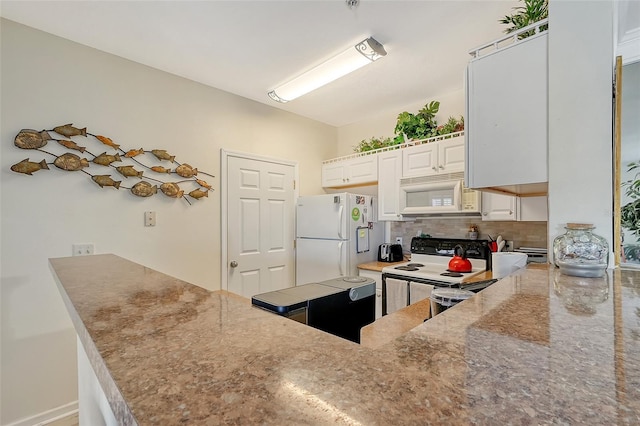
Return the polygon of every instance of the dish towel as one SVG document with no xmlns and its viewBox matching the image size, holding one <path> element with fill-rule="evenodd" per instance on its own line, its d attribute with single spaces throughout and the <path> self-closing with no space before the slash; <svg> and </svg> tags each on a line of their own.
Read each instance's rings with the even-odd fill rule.
<svg viewBox="0 0 640 426">
<path fill-rule="evenodd" d="M 411 282 L 410 285 L 410 303 L 412 304 L 417 302 L 421 300 L 430 298 L 431 292 L 434 286 L 426 284 L 417 283 Z"/>
<path fill-rule="evenodd" d="M 407 306 L 407 281 L 390 278 L 386 278 L 386 292 L 387 314 L 392 313 Z"/>
</svg>

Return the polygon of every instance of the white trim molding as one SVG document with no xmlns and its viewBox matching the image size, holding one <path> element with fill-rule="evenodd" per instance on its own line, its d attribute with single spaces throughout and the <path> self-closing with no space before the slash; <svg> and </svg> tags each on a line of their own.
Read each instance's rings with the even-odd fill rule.
<svg viewBox="0 0 640 426">
<path fill-rule="evenodd" d="M 78 400 L 60 406 L 26 418 L 21 419 L 15 422 L 4 425 L 7 426 L 44 426 L 68 416 L 78 413 Z"/>
</svg>

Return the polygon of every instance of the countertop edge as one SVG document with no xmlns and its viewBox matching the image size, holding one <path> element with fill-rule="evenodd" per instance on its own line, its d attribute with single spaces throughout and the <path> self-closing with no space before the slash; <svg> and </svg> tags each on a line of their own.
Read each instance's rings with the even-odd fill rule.
<svg viewBox="0 0 640 426">
<path fill-rule="evenodd" d="M 63 286 L 60 281 L 53 265 L 57 258 L 50 258 L 48 262 L 50 270 L 53 276 L 70 318 L 74 326 L 78 338 L 97 377 L 101 387 L 106 397 L 110 407 L 119 425 L 130 426 L 138 426 L 138 423 L 125 400 L 121 392 L 117 386 L 95 344 Z M 116 257 L 116 255 L 109 255 Z"/>
</svg>

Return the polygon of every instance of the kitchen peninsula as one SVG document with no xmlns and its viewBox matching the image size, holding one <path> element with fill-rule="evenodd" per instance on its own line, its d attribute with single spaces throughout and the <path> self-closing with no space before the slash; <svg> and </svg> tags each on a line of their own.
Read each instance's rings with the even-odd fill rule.
<svg viewBox="0 0 640 426">
<path fill-rule="evenodd" d="M 381 424 L 530 424 L 553 423 L 584 424 L 639 424 L 640 413 L 640 271 L 611 271 L 606 278 L 591 281 L 560 275 L 556 269 L 529 269 L 513 274 L 380 348 L 372 350 L 251 306 L 249 301 L 224 291 L 211 292 L 114 255 L 49 259 L 51 268 L 77 332 L 78 337 L 119 424 Z"/>
</svg>

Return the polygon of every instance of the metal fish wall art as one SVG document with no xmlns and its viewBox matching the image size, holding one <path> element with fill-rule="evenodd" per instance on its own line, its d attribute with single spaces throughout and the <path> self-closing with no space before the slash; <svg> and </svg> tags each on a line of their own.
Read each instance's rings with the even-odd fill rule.
<svg viewBox="0 0 640 426">
<path fill-rule="evenodd" d="M 141 178 L 144 172 L 142 171 L 137 171 L 132 165 L 128 165 L 126 166 L 122 166 L 116 167 L 116 170 L 121 174 L 126 177 L 137 177 Z"/>
<path fill-rule="evenodd" d="M 194 190 L 190 191 L 188 195 L 192 197 L 192 198 L 199 199 L 203 197 L 208 197 L 208 190 L 206 191 L 204 191 L 200 189 L 196 189 Z"/>
<path fill-rule="evenodd" d="M 37 149 L 42 147 L 46 145 L 49 140 L 53 140 L 47 131 L 39 131 L 28 129 L 23 129 L 16 136 L 14 140 L 14 144 L 19 148 L 24 149 Z"/>
<path fill-rule="evenodd" d="M 189 197 L 197 200 L 208 196 L 212 186 L 205 181 L 196 177 L 198 173 L 212 177 L 212 175 L 201 171 L 187 163 L 181 163 L 164 149 L 145 150 L 144 148 L 126 150 L 121 148 L 121 144 L 115 142 L 109 137 L 88 132 L 86 127 L 80 128 L 70 123 L 44 130 L 22 129 L 14 139 L 14 145 L 19 148 L 35 150 L 53 157 L 53 162 L 48 162 L 44 159 L 39 162 L 32 162 L 27 158 L 11 166 L 11 170 L 17 173 L 30 175 L 41 170 L 49 170 L 49 164 L 53 164 L 59 169 L 65 171 L 79 171 L 90 176 L 93 181 L 102 188 L 109 187 L 128 190 L 137 197 L 150 197 L 158 193 L 158 188 L 168 198 L 183 198 L 190 205 Z M 132 177 L 142 179 L 144 170 L 138 170 L 138 166 L 152 171 L 167 178 L 174 174 L 183 179 L 172 182 L 168 182 L 151 177 L 146 177 L 147 180 L 157 182 L 156 184 L 142 180 L 129 187 L 121 185 L 122 181 L 115 181 L 110 174 L 92 173 L 91 162 L 104 171 L 104 167 L 110 167 L 126 178 Z M 96 156 L 90 144 L 91 139 L 97 149 L 106 145 L 113 149 L 112 153 L 103 152 Z M 174 169 L 151 163 L 150 160 L 154 162 L 161 161 L 168 161 L 176 165 Z M 181 188 L 179 184 L 190 182 L 198 187 L 188 192 Z M 90 158 L 85 158 L 71 152 L 59 152 L 64 149 L 78 151 Z M 81 147 L 73 138 L 82 137 L 83 143 Z M 50 139 L 57 142 L 44 149 Z M 124 162 L 124 164 L 116 166 L 111 163 Z M 56 134 L 65 137 L 60 138 Z"/>
<path fill-rule="evenodd" d="M 74 141 L 68 140 L 57 140 L 58 143 L 63 146 L 69 149 L 71 149 L 79 151 L 83 154 L 86 149 L 86 147 L 78 146 Z"/>
<path fill-rule="evenodd" d="M 185 163 L 176 168 L 175 171 L 178 175 L 182 177 L 189 178 L 197 175 L 198 171 L 197 168 L 192 168 L 189 164 Z"/>
<path fill-rule="evenodd" d="M 184 195 L 184 191 L 180 189 L 180 187 L 175 183 L 169 182 L 171 183 L 163 183 L 160 187 L 161 191 L 166 195 L 169 197 L 175 198 L 179 198 L 183 196 Z"/>
<path fill-rule="evenodd" d="M 133 186 L 130 191 L 135 195 L 141 197 L 148 197 L 153 195 L 157 193 L 157 185 L 152 185 L 145 181 L 141 181 Z"/>
<path fill-rule="evenodd" d="M 176 157 L 169 154 L 168 154 L 166 150 L 155 149 L 151 151 L 153 155 L 154 155 L 160 160 L 167 160 L 173 163 Z"/>
<path fill-rule="evenodd" d="M 126 152 L 124 156 L 127 158 L 131 158 L 135 157 L 144 153 L 144 149 L 142 148 L 138 149 L 132 149 Z"/>
<path fill-rule="evenodd" d="M 87 136 L 86 127 L 81 129 L 74 127 L 71 122 L 70 124 L 54 127 L 53 131 L 59 134 L 67 137 L 78 136 Z"/>
<path fill-rule="evenodd" d="M 111 177 L 110 175 L 94 175 L 93 177 L 92 175 L 92 180 L 97 183 L 100 187 L 111 186 L 117 188 L 115 189 L 119 189 L 121 182 L 122 181 L 114 181 Z"/>
<path fill-rule="evenodd" d="M 49 170 L 49 168 L 44 158 L 40 163 L 30 162 L 28 158 L 18 163 L 11 166 L 11 170 L 15 172 L 31 175 L 36 171 L 44 169 Z"/>
<path fill-rule="evenodd" d="M 77 171 L 89 166 L 89 161 L 85 158 L 81 158 L 75 154 L 70 153 L 66 153 L 54 159 L 54 165 L 59 168 L 66 171 Z"/>
<path fill-rule="evenodd" d="M 119 154 L 111 155 L 106 154 L 106 152 L 103 152 L 103 153 L 93 159 L 93 162 L 104 166 L 109 166 L 111 163 L 116 162 L 120 162 L 121 160 Z"/>
<path fill-rule="evenodd" d="M 103 136 L 99 135 L 95 135 L 95 138 L 102 142 L 102 143 L 111 147 L 117 150 L 119 149 L 120 145 L 114 143 L 110 138 Z"/>
<path fill-rule="evenodd" d="M 150 169 L 155 172 L 160 173 L 171 173 L 171 170 L 166 168 L 162 166 L 152 166 Z"/>
</svg>

